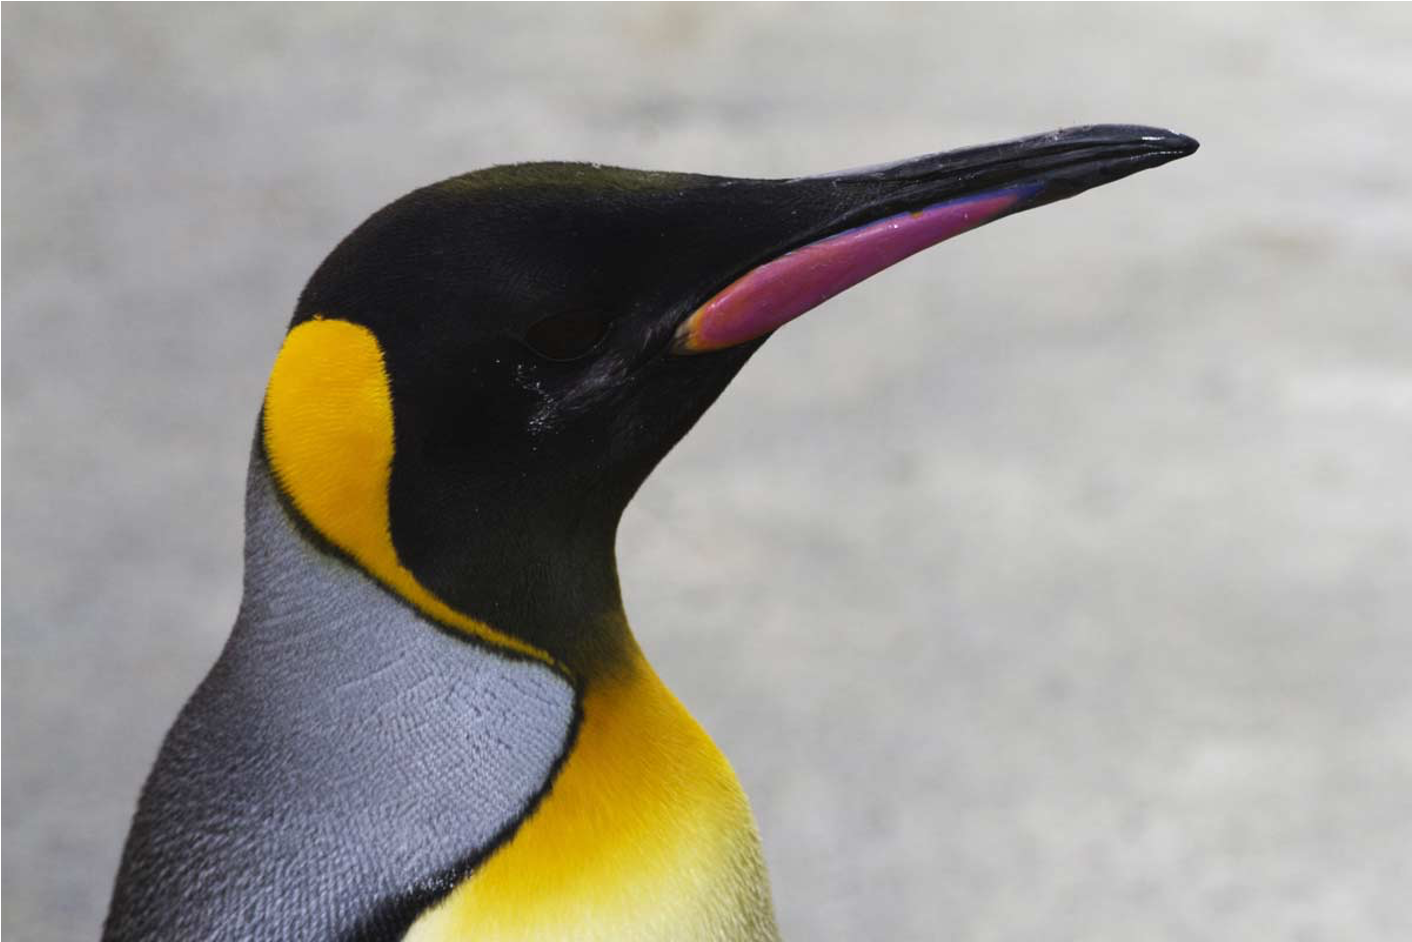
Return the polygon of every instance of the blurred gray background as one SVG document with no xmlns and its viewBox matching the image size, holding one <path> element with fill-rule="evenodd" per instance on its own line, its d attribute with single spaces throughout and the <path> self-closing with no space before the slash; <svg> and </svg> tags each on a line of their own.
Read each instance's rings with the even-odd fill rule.
<svg viewBox="0 0 1412 942">
<path fill-rule="evenodd" d="M 752 176 L 808 174 L 1097 120 L 1159 123 L 1193 134 L 1205 145 L 1193 158 L 967 236 L 889 271 L 780 332 L 647 485 L 620 535 L 624 593 L 643 647 L 735 763 L 759 816 L 783 929 L 792 940 L 1395 940 L 1412 932 L 1412 7 L 531 6 L 527 7 L 4 6 L 4 936 L 17 941 L 94 938 L 137 791 L 166 727 L 219 648 L 239 603 L 242 479 L 264 381 L 301 283 L 334 243 L 375 208 L 420 184 L 492 163 L 551 157 Z"/>
</svg>

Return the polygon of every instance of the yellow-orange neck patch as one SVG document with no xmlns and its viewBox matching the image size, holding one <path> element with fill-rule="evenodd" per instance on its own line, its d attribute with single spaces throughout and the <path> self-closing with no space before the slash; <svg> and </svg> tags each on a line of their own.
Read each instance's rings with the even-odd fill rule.
<svg viewBox="0 0 1412 942">
<path fill-rule="evenodd" d="M 299 324 L 288 333 L 272 371 L 263 411 L 264 447 L 277 482 L 305 520 L 332 544 L 350 555 L 364 570 L 436 622 L 459 629 L 498 648 L 558 666 L 547 652 L 453 609 L 426 589 L 399 559 L 391 537 L 388 493 L 394 449 L 393 411 L 390 385 L 380 346 L 370 329 L 344 320 L 317 318 Z"/>
</svg>

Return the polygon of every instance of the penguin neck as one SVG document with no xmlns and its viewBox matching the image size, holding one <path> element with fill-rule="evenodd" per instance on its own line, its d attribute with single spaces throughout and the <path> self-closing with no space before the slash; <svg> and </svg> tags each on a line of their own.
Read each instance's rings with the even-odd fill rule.
<svg viewBox="0 0 1412 942">
<path fill-rule="evenodd" d="M 573 675 L 579 712 L 572 742 L 545 798 L 505 845 L 410 928 L 406 942 L 489 936 L 505 939 L 583 938 L 704 940 L 725 938 L 778 942 L 770 889 L 753 812 L 729 761 L 652 668 L 635 641 L 623 611 L 614 554 L 617 517 L 596 524 L 561 513 L 552 527 L 485 526 L 496 514 L 479 512 L 475 539 L 460 542 L 440 558 L 457 560 L 457 581 L 437 580 L 437 590 L 460 610 L 477 615 L 548 652 Z M 586 501 L 589 506 L 611 506 L 608 501 Z"/>
<path fill-rule="evenodd" d="M 247 498 L 247 566 L 264 551 L 261 531 L 249 522 L 261 510 L 251 504 L 263 495 L 274 495 L 308 544 L 355 566 L 432 623 L 455 634 L 469 634 L 506 653 L 527 655 L 554 666 L 574 682 L 617 676 L 641 666 L 642 658 L 623 608 L 614 548 L 618 514 L 597 517 L 560 515 L 557 527 L 543 511 L 528 514 L 515 504 L 467 500 L 446 516 L 471 523 L 457 528 L 408 528 L 420 538 L 408 538 L 395 513 L 384 525 L 387 554 L 371 560 L 334 542 L 308 519 L 284 487 L 252 488 Z M 251 480 L 278 479 L 259 440 L 252 455 Z"/>
<path fill-rule="evenodd" d="M 554 555 L 528 557 L 538 578 L 495 587 L 482 577 L 461 584 L 461 590 L 498 604 L 495 627 L 547 645 L 554 662 L 538 664 L 532 655 L 511 661 L 471 646 L 468 629 L 448 616 L 462 612 L 416 599 L 318 536 L 275 485 L 257 444 L 247 498 L 246 594 L 239 631 L 256 658 L 287 649 L 291 635 L 336 659 L 371 647 L 368 636 L 348 630 L 358 620 L 375 625 L 374 637 L 392 649 L 414 647 L 446 662 L 445 671 L 430 667 L 427 676 L 455 676 L 469 669 L 504 681 L 478 709 L 514 711 L 521 731 L 506 756 L 526 754 L 526 745 L 555 740 L 532 722 L 538 711 L 560 715 L 558 759 L 543 769 L 545 787 L 503 836 L 467 846 L 492 848 L 468 873 L 461 865 L 440 871 L 435 885 L 451 890 L 417 919 L 405 938 L 418 942 L 485 934 L 507 939 L 578 937 L 589 918 L 605 929 L 594 938 L 721 938 L 724 925 L 732 938 L 776 939 L 768 882 L 750 806 L 727 760 L 644 659 L 623 615 L 610 548 L 594 558 L 607 565 L 592 579 L 565 576 L 584 560 Z M 447 744 L 461 741 L 480 720 L 432 711 L 445 723 L 439 740 L 420 722 L 417 738 L 391 742 L 397 757 L 376 767 L 401 769 L 432 744 L 434 756 L 462 755 Z M 303 663 L 293 675 L 302 702 L 320 702 L 347 685 L 327 683 L 314 698 Z M 453 765 L 451 769 L 504 779 L 500 765 Z M 346 581 L 337 591 L 309 574 L 340 575 Z M 385 662 L 405 662 L 382 651 L 372 675 L 385 676 Z M 536 601 L 528 606 L 514 597 L 517 584 Z M 486 568 L 510 580 L 504 559 Z M 483 603 L 470 612 L 489 621 L 492 608 Z M 414 639 L 388 641 L 403 629 L 419 633 Z M 355 582 L 368 591 L 354 600 L 347 589 Z M 450 771 L 426 779 L 427 783 L 455 780 Z M 469 808 L 478 800 L 472 788 L 464 793 Z M 515 651 L 484 638 L 503 655 Z M 508 542 L 523 552 L 528 543 L 522 538 Z M 506 801 L 523 797 L 491 789 Z M 527 620 L 545 634 L 525 632 Z M 374 612 L 380 598 L 391 607 Z"/>
<path fill-rule="evenodd" d="M 471 517 L 476 522 L 433 544 L 399 541 L 395 523 L 392 536 L 406 565 L 430 591 L 457 611 L 485 623 L 545 653 L 578 680 L 616 674 L 641 658 L 624 610 L 615 555 L 617 514 L 600 520 L 526 513 L 514 506 L 481 506 Z"/>
</svg>

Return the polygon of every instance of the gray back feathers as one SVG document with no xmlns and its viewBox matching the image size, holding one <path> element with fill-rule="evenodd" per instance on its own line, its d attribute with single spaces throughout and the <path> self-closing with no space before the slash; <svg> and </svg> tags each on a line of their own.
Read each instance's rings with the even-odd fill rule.
<svg viewBox="0 0 1412 942">
<path fill-rule="evenodd" d="M 144 790 L 125 850 L 104 940 L 168 939 L 249 940 L 397 938 L 422 906 L 445 891 L 463 868 L 510 829 L 544 787 L 565 747 L 575 718 L 574 690 L 543 665 L 503 657 L 431 625 L 356 569 L 315 549 L 290 521 L 258 453 L 252 463 L 247 500 L 246 591 L 236 626 L 220 658 L 176 720 Z"/>
</svg>

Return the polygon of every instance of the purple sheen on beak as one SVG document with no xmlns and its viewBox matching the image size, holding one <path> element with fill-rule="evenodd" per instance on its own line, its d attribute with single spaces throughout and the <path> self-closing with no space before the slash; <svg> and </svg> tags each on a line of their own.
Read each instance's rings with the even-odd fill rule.
<svg viewBox="0 0 1412 942">
<path fill-rule="evenodd" d="M 847 289 L 924 249 L 993 220 L 1042 188 L 1037 184 L 961 198 L 871 222 L 801 247 L 750 270 L 701 306 L 677 328 L 672 350 L 679 354 L 704 353 L 735 346 L 765 335 Z"/>
</svg>

